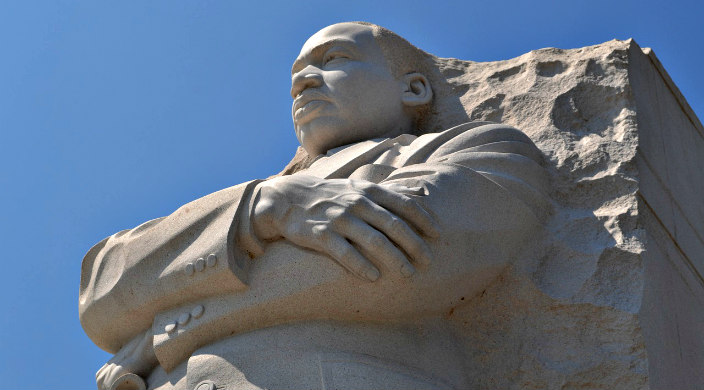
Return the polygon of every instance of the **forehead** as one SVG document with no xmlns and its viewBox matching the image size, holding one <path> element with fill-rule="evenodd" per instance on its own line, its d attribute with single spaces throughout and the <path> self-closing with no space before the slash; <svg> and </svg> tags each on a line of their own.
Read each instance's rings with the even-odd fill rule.
<svg viewBox="0 0 704 390">
<path fill-rule="evenodd" d="M 309 53 L 317 47 L 331 41 L 346 41 L 359 46 L 369 46 L 375 44 L 373 34 L 373 29 L 369 26 L 352 23 L 342 23 L 326 27 L 316 33 L 306 41 L 301 50 L 299 57 Z"/>
<path fill-rule="evenodd" d="M 339 46 L 349 47 L 369 56 L 384 55 L 374 39 L 372 27 L 353 23 L 340 23 L 325 28 L 317 32 L 306 41 L 301 50 L 299 55 L 295 61 L 292 71 L 297 69 L 299 64 L 304 63 L 328 48 L 332 46 Z"/>
</svg>

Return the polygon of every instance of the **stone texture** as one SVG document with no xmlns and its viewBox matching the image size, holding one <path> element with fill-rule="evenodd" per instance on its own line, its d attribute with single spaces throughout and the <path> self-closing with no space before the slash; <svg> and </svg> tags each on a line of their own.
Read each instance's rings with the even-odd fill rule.
<svg viewBox="0 0 704 390">
<path fill-rule="evenodd" d="M 704 385 L 701 331 L 704 319 L 700 309 L 704 295 L 701 271 L 704 249 L 702 237 L 704 143 L 702 127 L 652 52 L 629 40 L 570 50 L 541 49 L 507 61 L 480 63 L 446 60 L 444 69 L 454 89 L 465 92 L 461 101 L 471 119 L 500 121 L 523 129 L 550 159 L 556 213 L 549 223 L 545 251 L 536 262 L 517 271 L 520 276 L 487 289 L 485 295 L 454 311 L 458 325 L 477 349 L 473 356 L 477 388 L 543 388 L 696 389 Z"/>
<path fill-rule="evenodd" d="M 593 46 L 567 50 L 553 48 L 539 49 L 510 60 L 482 63 L 441 57 L 435 60 L 448 82 L 441 94 L 460 96 L 462 111 L 452 104 L 440 105 L 437 115 L 439 129 L 470 119 L 496 121 L 517 127 L 529 135 L 549 160 L 555 214 L 549 222 L 544 252 L 472 299 L 466 299 L 448 314 L 467 338 L 468 349 L 472 350 L 470 375 L 476 388 L 542 388 L 697 389 L 703 386 L 704 313 L 699 309 L 704 301 L 704 216 L 704 176 L 704 128 L 651 49 L 642 49 L 632 40 L 616 40 Z M 306 156 L 300 149 L 288 169 L 294 169 Z"/>
<path fill-rule="evenodd" d="M 511 60 L 491 63 L 448 61 L 443 74 L 462 73 L 449 79 L 454 88 L 466 90 L 461 99 L 470 119 L 500 121 L 520 128 L 530 136 L 548 158 L 552 172 L 552 195 L 556 211 L 549 225 L 543 254 L 532 263 L 523 264 L 516 277 L 487 289 L 486 294 L 499 294 L 497 298 L 478 297 L 453 313 L 469 344 L 482 346 L 472 355 L 475 383 L 478 388 L 540 388 L 557 389 L 580 388 L 605 388 L 640 389 L 648 386 L 648 359 L 640 328 L 639 317 L 644 281 L 641 255 L 645 248 L 642 226 L 638 222 L 638 178 L 635 160 L 638 142 L 637 111 L 629 79 L 629 49 L 634 42 L 613 41 L 601 45 L 573 50 L 541 49 Z"/>
<path fill-rule="evenodd" d="M 313 160 L 301 148 L 279 178 L 232 187 L 187 205 L 171 216 L 119 234 L 90 251 L 86 258 L 110 258 L 110 245 L 141 248 L 126 264 L 135 269 L 154 253 L 174 259 L 166 269 L 155 269 L 172 287 L 198 277 L 200 288 L 173 288 L 175 292 L 159 295 L 159 285 L 136 304 L 123 295 L 108 294 L 112 285 L 95 282 L 100 271 L 83 270 L 91 282 L 82 283 L 82 304 L 104 300 L 110 308 L 125 300 L 125 315 L 105 320 L 100 310 L 83 327 L 100 346 L 123 355 L 125 339 L 141 348 L 139 332 L 152 323 L 147 339 L 155 353 L 152 371 L 142 374 L 151 389 L 188 389 L 205 387 L 268 388 L 695 389 L 704 385 L 702 324 L 704 231 L 703 202 L 704 130 L 652 52 L 629 40 L 570 50 L 540 49 L 510 60 L 484 63 L 428 57 L 437 74 L 428 75 L 436 103 L 416 134 L 358 143 Z M 285 240 L 273 241 L 249 264 L 242 248 L 254 253 L 259 243 L 236 238 L 242 209 L 251 211 L 258 200 L 250 191 L 303 174 L 325 180 L 352 179 L 422 188 L 417 201 L 439 218 L 441 239 L 425 238 L 433 253 L 430 268 L 414 262 L 419 271 L 407 280 L 382 267 L 380 279 L 363 283 L 322 254 L 302 249 Z M 492 121 L 519 128 L 540 148 L 549 180 L 544 184 L 536 173 L 516 177 L 547 193 L 548 206 L 512 184 L 498 165 L 470 165 L 471 173 L 449 172 L 451 155 L 443 142 L 413 163 L 424 142 L 438 141 L 466 145 L 465 140 L 483 134 L 504 134 L 472 152 L 516 141 L 505 126 L 463 122 Z M 157 226 L 183 226 L 186 219 L 192 239 L 171 241 L 158 253 L 151 249 L 159 235 L 139 241 L 138 236 Z M 143 281 L 125 289 L 142 295 Z M 515 199 L 531 205 L 532 215 L 516 205 Z M 495 189 L 510 188 L 503 199 Z M 369 150 L 384 150 L 370 158 Z"/>
</svg>

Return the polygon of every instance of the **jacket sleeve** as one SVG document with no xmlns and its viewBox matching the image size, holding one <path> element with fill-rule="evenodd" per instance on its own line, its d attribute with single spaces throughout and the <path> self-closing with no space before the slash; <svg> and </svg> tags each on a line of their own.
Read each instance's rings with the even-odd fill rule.
<svg viewBox="0 0 704 390">
<path fill-rule="evenodd" d="M 509 126 L 498 124 L 482 124 L 444 137 L 442 133 L 430 143 L 439 143 L 428 149 L 421 148 L 405 166 L 395 170 L 381 182 L 402 184 L 408 187 L 421 187 L 426 195 L 415 198 L 438 222 L 440 234 L 436 240 L 429 242 L 434 253 L 435 279 L 442 284 L 457 276 L 456 283 L 478 287 L 484 285 L 508 266 L 531 257 L 536 244 L 540 242 L 544 224 L 551 213 L 552 207 L 549 197 L 549 177 L 542 164 L 542 154 L 525 134 Z M 433 288 L 444 288 L 438 285 Z"/>
<path fill-rule="evenodd" d="M 168 216 L 147 222 L 133 229 L 120 232 L 103 240 L 92 248 L 83 259 L 79 297 L 79 316 L 85 332 L 101 349 L 115 353 L 133 337 L 151 327 L 154 317 L 161 311 L 211 296 L 230 293 L 246 289 L 249 256 L 236 241 L 235 232 L 241 211 L 257 182 L 250 182 L 222 190 L 186 204 Z"/>
<path fill-rule="evenodd" d="M 465 178 L 476 177 L 475 181 L 487 184 L 494 193 L 505 195 L 510 199 L 499 203 L 491 196 L 479 200 L 483 207 L 492 206 L 499 208 L 488 215 L 487 224 L 499 216 L 506 214 L 514 220 L 520 216 L 516 212 L 527 212 L 530 219 L 542 224 L 550 214 L 552 207 L 548 197 L 549 187 L 549 177 L 543 166 L 543 158 L 541 152 L 525 134 L 512 127 L 500 124 L 475 122 L 459 126 L 442 133 L 417 151 L 409 158 L 404 167 L 393 171 L 382 183 L 396 182 L 410 186 L 434 186 L 433 191 L 426 190 L 427 198 L 419 198 L 420 202 L 429 201 L 445 192 L 456 200 L 451 204 L 464 204 L 464 209 L 457 210 L 459 214 L 471 219 L 480 217 L 482 212 L 466 202 L 466 197 L 480 190 L 475 183 L 472 188 L 464 188 L 466 182 Z M 442 177 L 446 177 L 441 188 L 436 185 Z M 438 208 L 428 204 L 431 210 Z"/>
<path fill-rule="evenodd" d="M 426 143 L 413 154 L 405 166 L 391 171 L 381 183 L 397 182 L 412 187 L 424 187 L 425 195 L 416 198 L 435 217 L 440 226 L 440 237 L 427 239 L 433 253 L 433 261 L 410 278 L 405 278 L 394 272 L 382 273 L 382 277 L 373 283 L 359 280 L 322 254 L 300 248 L 283 240 L 269 244 L 264 254 L 253 263 L 250 272 L 250 288 L 239 293 L 213 297 L 160 313 L 153 322 L 154 351 L 163 368 L 170 371 L 200 347 L 232 335 L 289 322 L 333 319 L 341 321 L 388 321 L 445 313 L 463 297 L 471 297 L 479 293 L 511 263 L 528 256 L 550 208 L 546 195 L 547 177 L 540 163 L 541 154 L 523 133 L 507 126 L 491 124 L 473 124 L 418 140 Z M 172 332 L 166 331 L 176 318 L 194 311 L 200 315 Z M 361 166 L 358 170 L 373 176 L 373 171 Z"/>
</svg>

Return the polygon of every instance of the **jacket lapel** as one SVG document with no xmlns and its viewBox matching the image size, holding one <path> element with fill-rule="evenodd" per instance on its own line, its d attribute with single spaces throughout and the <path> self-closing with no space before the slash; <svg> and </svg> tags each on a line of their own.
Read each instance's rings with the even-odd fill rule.
<svg viewBox="0 0 704 390">
<path fill-rule="evenodd" d="M 359 142 L 343 148 L 328 156 L 323 157 L 315 161 L 308 170 L 303 171 L 307 174 L 326 179 L 343 178 L 347 178 L 357 169 L 363 165 L 372 163 L 377 158 L 384 152 L 390 148 L 393 144 L 392 139 L 384 139 L 382 140 L 371 140 Z"/>
</svg>

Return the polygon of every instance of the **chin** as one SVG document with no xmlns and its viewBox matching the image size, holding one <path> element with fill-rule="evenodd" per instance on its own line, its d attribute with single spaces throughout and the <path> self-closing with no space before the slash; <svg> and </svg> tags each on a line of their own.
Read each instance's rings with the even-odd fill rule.
<svg viewBox="0 0 704 390">
<path fill-rule="evenodd" d="M 305 150 L 311 155 L 325 154 L 329 150 L 351 143 L 355 142 L 355 138 L 350 136 L 350 130 L 338 127 L 326 126 L 321 126 L 317 123 L 312 127 L 310 123 L 300 127 L 299 126 L 297 134 L 299 141 Z"/>
<path fill-rule="evenodd" d="M 316 144 L 312 145 L 310 144 L 302 143 L 303 147 L 310 156 L 315 156 L 323 154 L 325 154 L 330 150 L 343 145 L 329 145 L 331 146 Z"/>
<path fill-rule="evenodd" d="M 318 143 L 310 141 L 311 140 L 306 141 L 304 137 L 299 137 L 299 141 L 301 145 L 306 151 L 310 156 L 316 156 L 321 154 L 325 154 L 329 149 L 322 145 Z"/>
</svg>

